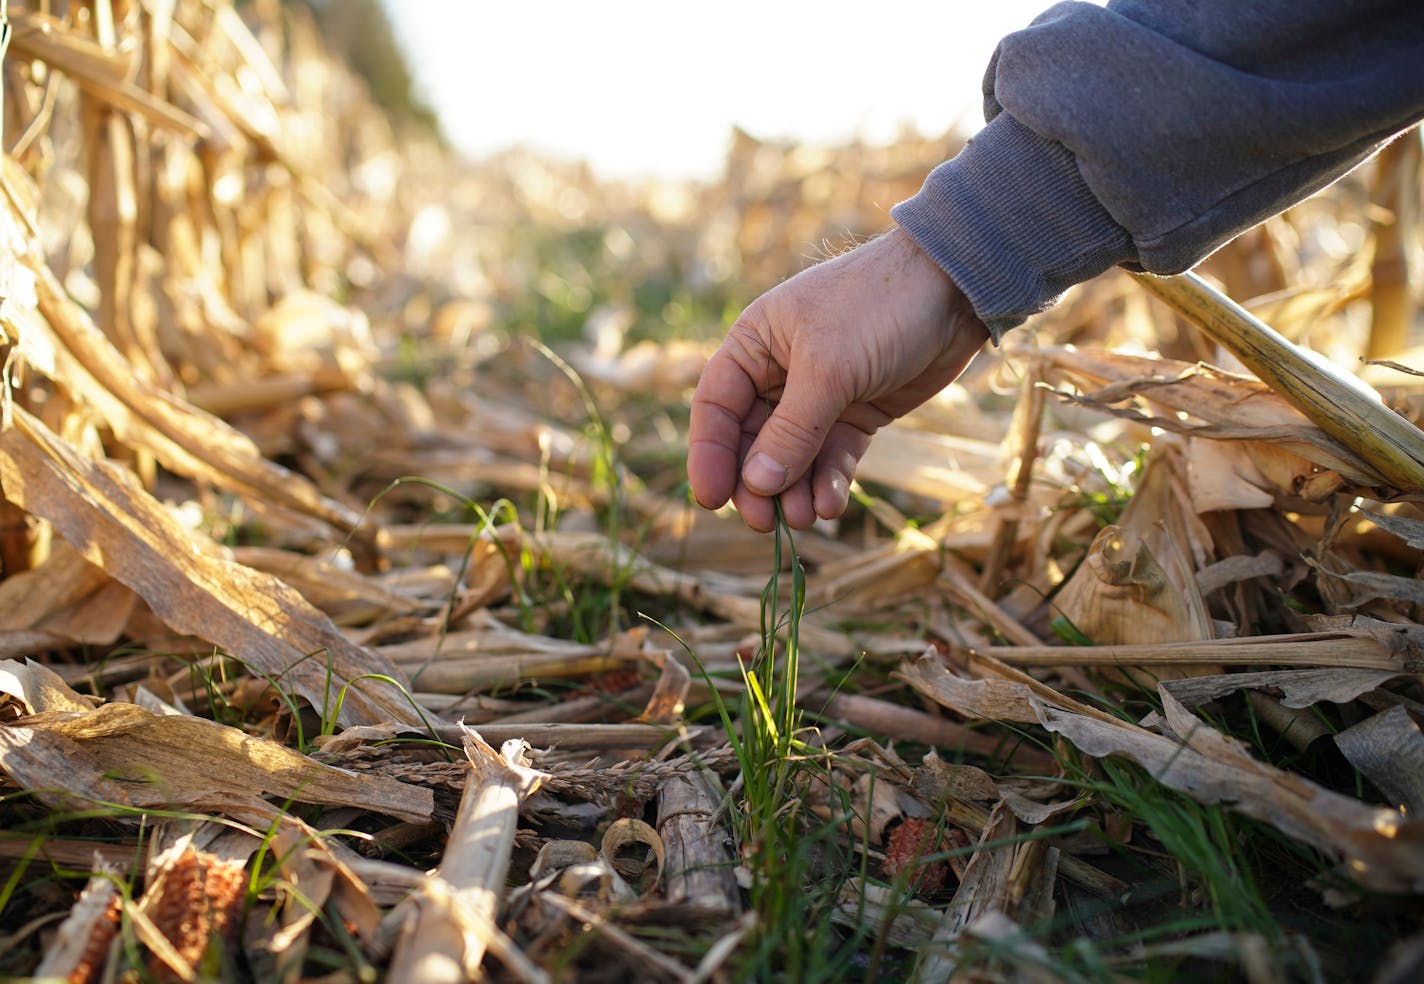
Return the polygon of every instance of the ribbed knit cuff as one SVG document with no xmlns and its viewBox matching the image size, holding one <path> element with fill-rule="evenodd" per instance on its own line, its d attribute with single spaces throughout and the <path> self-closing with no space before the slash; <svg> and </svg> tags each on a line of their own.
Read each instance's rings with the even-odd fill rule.
<svg viewBox="0 0 1424 984">
<path fill-rule="evenodd" d="M 1041 137 L 1005 113 L 998 114 L 956 157 L 933 170 L 917 195 L 891 208 L 891 216 L 951 276 L 997 343 L 1005 332 L 1052 305 L 1067 287 L 1093 277 L 1116 264 L 1136 261 L 1136 251 L 1127 232 L 1110 217 L 1082 179 L 1073 155 L 1065 147 Z"/>
</svg>

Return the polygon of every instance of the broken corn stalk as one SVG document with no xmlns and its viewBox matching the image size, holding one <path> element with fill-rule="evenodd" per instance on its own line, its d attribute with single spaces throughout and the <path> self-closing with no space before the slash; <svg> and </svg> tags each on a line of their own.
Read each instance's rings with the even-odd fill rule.
<svg viewBox="0 0 1424 984">
<path fill-rule="evenodd" d="M 1196 275 L 1191 273 L 1166 278 L 1133 274 L 1143 287 L 1230 350 L 1248 369 L 1283 396 L 1320 427 L 1362 457 L 1401 492 L 1424 491 L 1424 432 L 1374 398 L 1355 378 L 1312 356 L 1260 321 Z"/>
</svg>

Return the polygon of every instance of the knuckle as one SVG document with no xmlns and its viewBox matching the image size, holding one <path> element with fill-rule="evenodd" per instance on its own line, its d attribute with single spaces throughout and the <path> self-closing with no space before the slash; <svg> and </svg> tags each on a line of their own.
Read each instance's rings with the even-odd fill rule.
<svg viewBox="0 0 1424 984">
<path fill-rule="evenodd" d="M 743 366 L 759 365 L 770 359 L 772 355 L 771 349 L 767 339 L 759 327 L 743 316 L 730 328 L 723 342 L 723 347 Z"/>
<path fill-rule="evenodd" d="M 779 446 L 803 456 L 809 456 L 821 449 L 825 436 L 821 427 L 813 424 L 808 424 L 797 418 L 787 415 L 775 415 L 763 435 L 766 439 L 776 442 Z"/>
</svg>

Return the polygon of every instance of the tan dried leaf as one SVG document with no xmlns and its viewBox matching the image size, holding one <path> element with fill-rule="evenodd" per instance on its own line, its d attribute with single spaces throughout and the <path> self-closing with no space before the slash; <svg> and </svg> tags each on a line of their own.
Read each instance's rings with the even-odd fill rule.
<svg viewBox="0 0 1424 984">
<path fill-rule="evenodd" d="M 0 731 L 0 764 L 22 787 L 39 790 L 57 789 L 81 798 L 144 806 L 179 805 L 212 796 L 242 807 L 266 795 L 307 802 L 361 807 L 411 821 L 429 820 L 434 806 L 430 790 L 381 777 L 356 774 L 326 766 L 287 747 L 205 719 L 154 714 L 131 704 L 113 703 L 85 712 L 52 712 L 33 715 Z"/>
<path fill-rule="evenodd" d="M 1344 860 L 1351 876 L 1365 886 L 1386 891 L 1424 891 L 1424 827 L 1393 810 L 1374 808 L 1254 759 L 1236 742 L 1191 715 L 1164 687 L 1158 687 L 1166 720 L 1181 740 L 1153 732 L 1079 704 L 1013 669 L 981 655 L 978 668 L 999 678 L 1000 708 L 1009 720 L 1033 719 L 1092 757 L 1119 755 L 1138 763 L 1156 780 L 1205 804 L 1221 803 Z M 929 697 L 963 711 L 962 695 L 975 692 L 928 656 L 901 670 L 899 675 Z M 1015 690 L 1002 689 L 1014 680 L 1020 681 Z M 1019 702 L 1010 707 L 1013 694 Z"/>
<path fill-rule="evenodd" d="M 219 548 L 182 528 L 158 502 L 137 486 L 130 473 L 109 463 L 85 460 L 30 415 L 15 407 L 12 426 L 0 433 L 0 484 L 7 500 L 49 521 L 88 560 L 134 590 L 172 630 L 208 640 L 346 724 L 393 720 L 415 723 L 420 718 L 395 683 L 397 670 L 374 653 L 351 643 L 321 614 L 284 583 L 226 559 Z"/>
<path fill-rule="evenodd" d="M 1168 737 L 1075 714 L 1033 700 L 1042 724 L 1094 758 L 1117 754 L 1141 764 L 1157 781 L 1207 804 L 1222 803 L 1250 817 L 1272 824 L 1284 833 L 1345 860 L 1350 875 L 1366 886 L 1387 891 L 1424 891 L 1424 854 L 1418 849 L 1422 831 L 1404 821 L 1398 811 L 1374 808 L 1253 759 L 1235 742 L 1196 719 L 1192 726 L 1177 725 L 1187 738 L 1186 744 Z M 1162 692 L 1165 707 L 1179 706 L 1170 695 Z"/>
<path fill-rule="evenodd" d="M 1314 668 L 1297 670 L 1276 670 L 1204 676 L 1163 682 L 1163 687 L 1185 706 L 1194 707 L 1240 689 L 1268 689 L 1281 691 L 1283 706 L 1290 708 L 1306 708 L 1322 701 L 1345 703 L 1377 689 L 1386 682 L 1400 675 L 1396 671 L 1346 668 Z"/>
<path fill-rule="evenodd" d="M 1363 772 L 1391 803 L 1416 816 L 1424 809 L 1424 737 L 1419 726 L 1402 706 L 1393 706 L 1335 735 L 1335 742 L 1350 763 Z"/>
<path fill-rule="evenodd" d="M 118 585 L 99 568 L 85 560 L 64 542 L 60 540 L 51 547 L 49 556 L 38 567 L 11 575 L 0 583 L 0 632 L 36 631 L 53 634 L 57 639 L 105 646 L 115 641 L 125 626 L 133 609 L 134 597 L 124 586 Z"/>
<path fill-rule="evenodd" d="M 1223 440 L 1246 440 L 1263 442 L 1341 474 L 1354 483 L 1365 486 L 1390 485 L 1382 476 L 1261 381 L 1209 366 L 1100 350 L 1047 347 L 1043 353 L 1051 364 L 1076 379 L 1100 388 L 1073 399 L 1114 415 L 1127 417 L 1177 432 Z M 1153 415 L 1114 406 L 1137 395 L 1175 413 Z M 1183 420 L 1175 414 L 1186 414 L 1195 420 Z"/>
<path fill-rule="evenodd" d="M 49 668 L 32 660 L 27 660 L 22 664 L 13 660 L 0 661 L 0 696 L 13 698 L 23 706 L 25 715 L 52 711 L 87 712 L 93 708 L 94 700 L 85 697 L 76 692 Z"/>
<path fill-rule="evenodd" d="M 1165 573 L 1140 537 L 1119 526 L 1106 526 L 1095 538 L 1085 560 L 1056 597 L 1056 605 L 1080 632 L 1097 644 L 1178 642 L 1198 638 L 1191 610 L 1184 596 L 1169 581 Z"/>
<path fill-rule="evenodd" d="M 994 443 L 919 431 L 903 426 L 892 425 L 880 431 L 858 466 L 857 473 L 859 478 L 947 503 L 983 498 L 991 488 L 1002 480 L 1001 446 Z"/>
<path fill-rule="evenodd" d="M 931 650 L 929 654 L 903 666 L 894 674 L 921 693 L 948 708 L 971 719 L 1035 723 L 1039 720 L 1029 703 L 1033 691 L 1025 684 L 1004 680 L 973 679 L 950 672 L 943 667 Z"/>
</svg>

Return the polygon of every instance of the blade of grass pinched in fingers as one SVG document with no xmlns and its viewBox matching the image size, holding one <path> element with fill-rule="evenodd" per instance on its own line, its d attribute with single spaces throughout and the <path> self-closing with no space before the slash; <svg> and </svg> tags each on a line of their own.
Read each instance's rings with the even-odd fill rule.
<svg viewBox="0 0 1424 984">
<path fill-rule="evenodd" d="M 1142 286 L 1221 343 L 1257 375 L 1324 430 L 1359 455 L 1400 491 L 1424 491 L 1424 432 L 1368 394 L 1356 380 L 1302 350 L 1195 275 L 1189 273 L 1169 278 L 1135 275 Z"/>
</svg>

